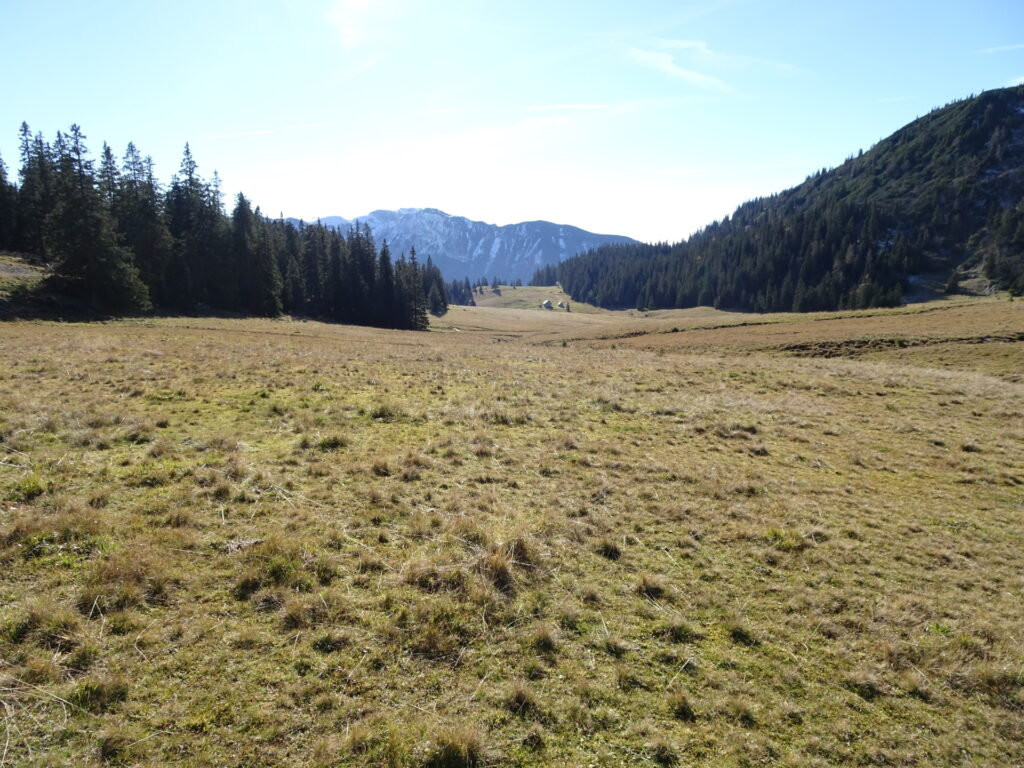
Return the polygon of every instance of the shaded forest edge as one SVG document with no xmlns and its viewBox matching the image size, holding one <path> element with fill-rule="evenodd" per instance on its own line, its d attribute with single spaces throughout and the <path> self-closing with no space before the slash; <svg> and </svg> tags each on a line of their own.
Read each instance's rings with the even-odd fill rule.
<svg viewBox="0 0 1024 768">
<path fill-rule="evenodd" d="M 537 271 L 533 285 L 559 284 L 574 300 L 609 308 L 683 308 L 701 305 L 740 311 L 811 311 L 896 306 L 911 286 L 915 275 L 937 271 L 949 273 L 949 290 L 967 273 L 982 273 L 994 285 L 1018 293 L 1024 292 L 1024 85 L 984 93 L 937 109 L 831 170 L 822 169 L 795 188 L 741 205 L 732 216 L 707 226 L 682 243 L 605 246 Z"/>
<path fill-rule="evenodd" d="M 231 211 L 227 213 L 216 172 L 211 180 L 202 179 L 187 143 L 179 170 L 165 189 L 154 176 L 153 163 L 130 142 L 120 164 L 105 142 L 98 165 L 91 159 L 81 130 L 76 124 L 49 143 L 23 123 L 20 130 L 20 171 L 15 185 L 0 159 L 0 250 L 25 254 L 25 261 L 45 268 L 45 279 L 25 282 L 8 295 L 0 295 L 0 317 L 29 316 L 76 319 L 156 313 L 274 316 L 284 313 L 332 322 L 402 329 L 426 329 L 430 312 L 439 315 L 447 311 L 449 290 L 432 260 L 419 264 L 414 248 L 394 259 L 386 241 L 378 247 L 368 226 L 355 225 L 346 234 L 321 224 L 298 224 L 268 218 L 240 192 Z"/>
</svg>

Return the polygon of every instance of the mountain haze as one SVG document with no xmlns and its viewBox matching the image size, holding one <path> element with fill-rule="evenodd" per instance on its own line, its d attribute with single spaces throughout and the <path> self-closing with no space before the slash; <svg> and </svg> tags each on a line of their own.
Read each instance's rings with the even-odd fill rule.
<svg viewBox="0 0 1024 768">
<path fill-rule="evenodd" d="M 448 280 L 498 276 L 510 282 L 516 279 L 528 280 L 537 269 L 606 244 L 629 244 L 637 242 L 626 236 L 595 234 L 576 227 L 543 221 L 533 221 L 500 226 L 450 215 L 434 208 L 405 208 L 394 211 L 377 210 L 361 218 L 350 220 L 335 215 L 319 219 L 322 224 L 345 231 L 356 223 L 369 225 L 378 244 L 386 239 L 393 253 L 407 252 L 414 246 L 421 262 L 429 256 Z"/>
<path fill-rule="evenodd" d="M 673 246 L 606 246 L 537 273 L 535 283 L 559 282 L 574 299 L 610 307 L 685 307 L 699 305 L 754 311 L 801 311 L 897 305 L 917 274 L 928 272 L 950 273 L 950 288 L 967 270 L 982 274 L 998 286 L 1024 292 L 1024 85 L 986 92 L 931 112 L 834 169 L 817 172 L 800 185 L 770 197 L 745 203 L 730 216 Z"/>
</svg>

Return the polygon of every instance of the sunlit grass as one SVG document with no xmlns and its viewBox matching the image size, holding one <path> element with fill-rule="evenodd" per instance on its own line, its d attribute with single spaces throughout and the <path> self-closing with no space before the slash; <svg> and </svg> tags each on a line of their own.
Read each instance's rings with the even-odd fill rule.
<svg viewBox="0 0 1024 768">
<path fill-rule="evenodd" d="M 178 764 L 391 765 L 1008 765 L 1024 761 L 1021 669 L 1024 452 L 1024 388 L 1011 374 L 1018 345 L 1004 340 L 944 347 L 942 339 L 1024 331 L 1016 304 L 979 302 L 923 313 L 905 310 L 786 320 L 783 337 L 765 325 L 635 335 L 636 323 L 682 323 L 683 314 L 667 318 L 483 308 L 463 312 L 477 327 L 416 334 L 285 321 L 177 319 L 74 325 L 18 323 L 0 327 L 0 658 L 9 763 L 20 765 Z M 936 344 L 816 357 L 781 351 L 783 345 L 904 334 L 936 337 Z"/>
</svg>

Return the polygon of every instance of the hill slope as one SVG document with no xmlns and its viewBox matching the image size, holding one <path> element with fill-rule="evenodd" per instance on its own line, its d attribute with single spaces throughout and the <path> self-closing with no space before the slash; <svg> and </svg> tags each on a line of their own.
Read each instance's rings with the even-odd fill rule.
<svg viewBox="0 0 1024 768">
<path fill-rule="evenodd" d="M 670 246 L 606 246 L 536 275 L 536 282 L 559 280 L 574 299 L 606 306 L 683 307 L 710 303 L 724 308 L 779 311 L 881 306 L 898 304 L 913 275 L 927 271 L 977 268 L 1001 287 L 1024 288 L 1024 93 L 1024 86 L 987 92 L 934 111 L 834 169 L 817 173 L 795 188 L 741 205 L 732 217 L 711 225 L 686 242 Z"/>
<path fill-rule="evenodd" d="M 535 221 L 499 226 L 448 214 L 433 208 L 405 208 L 395 211 L 377 210 L 357 220 L 369 225 L 377 241 L 386 240 L 396 254 L 415 247 L 422 261 L 429 255 L 448 280 L 498 276 L 509 281 L 529 279 L 535 270 L 608 243 L 627 244 L 637 242 L 625 236 L 595 234 L 576 227 L 543 221 Z M 357 221 L 335 216 L 319 219 L 323 224 L 345 230 Z"/>
</svg>

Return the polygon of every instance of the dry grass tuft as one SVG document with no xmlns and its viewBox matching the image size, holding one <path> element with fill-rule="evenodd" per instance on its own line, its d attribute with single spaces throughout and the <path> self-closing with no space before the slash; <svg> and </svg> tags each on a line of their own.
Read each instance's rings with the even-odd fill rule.
<svg viewBox="0 0 1024 768">
<path fill-rule="evenodd" d="M 77 684 L 68 697 L 69 702 L 82 709 L 95 713 L 105 712 L 127 699 L 129 690 L 128 684 L 123 676 L 105 673 L 92 676 L 83 680 Z"/>
<path fill-rule="evenodd" d="M 552 654 L 556 652 L 558 648 L 558 642 L 557 637 L 553 629 L 549 626 L 543 624 L 534 628 L 530 635 L 530 645 L 537 651 L 543 654 Z"/>
<path fill-rule="evenodd" d="M 697 716 L 690 698 L 685 692 L 677 691 L 669 696 L 668 701 L 668 709 L 673 718 L 686 722 L 696 722 Z"/>
<path fill-rule="evenodd" d="M 616 561 L 620 558 L 622 553 L 620 547 L 615 542 L 608 538 L 603 538 L 598 544 L 596 550 L 598 554 L 612 561 Z"/>
<path fill-rule="evenodd" d="M 441 729 L 434 739 L 424 763 L 424 768 L 479 768 L 485 764 L 486 760 L 483 736 L 479 730 L 471 726 L 452 726 Z"/>
<path fill-rule="evenodd" d="M 659 600 L 665 598 L 668 594 L 668 588 L 663 577 L 656 574 L 643 573 L 640 578 L 636 588 L 637 593 L 644 597 L 654 600 Z"/>
<path fill-rule="evenodd" d="M 100 324 L 7 323 L 0 332 L 0 651 L 5 681 L 6 765 L 218 764 L 302 766 L 551 765 L 989 765 L 1024 764 L 1024 699 L 1019 656 L 1024 526 L 1017 509 L 1024 476 L 1022 345 L 1024 302 L 954 300 L 924 307 L 800 316 L 748 316 L 705 309 L 685 311 L 548 313 L 516 306 L 455 308 L 428 335 L 283 320 L 151 317 Z M 556 295 L 558 289 L 521 287 L 501 298 Z"/>
</svg>

